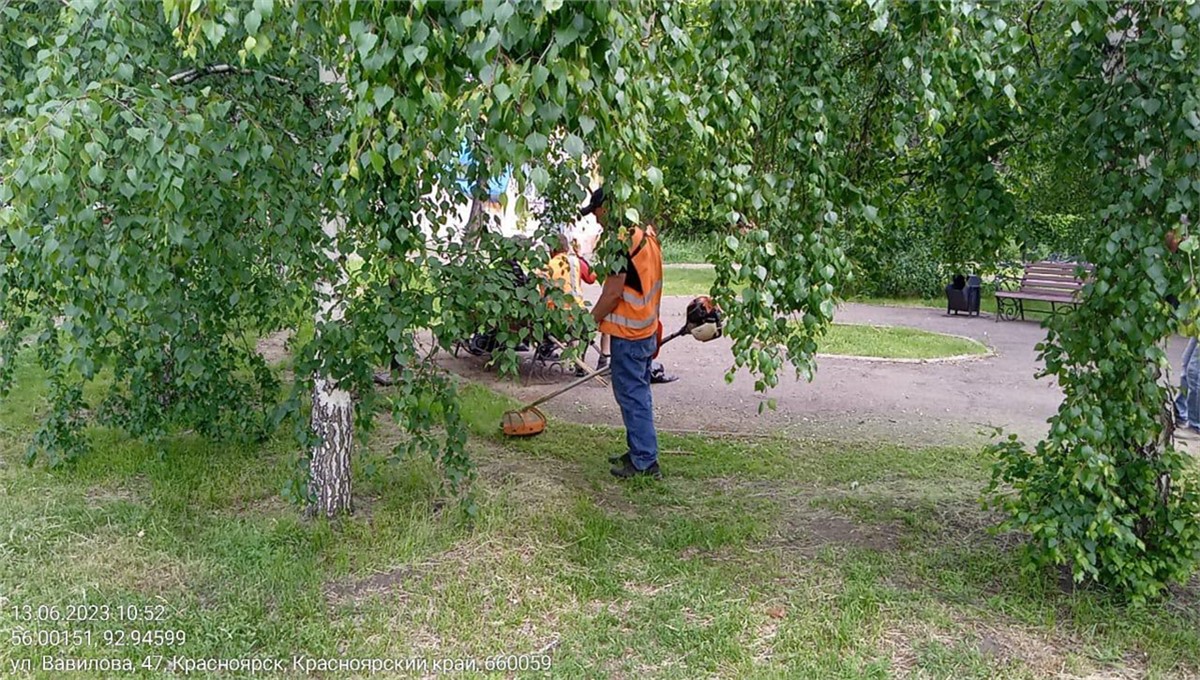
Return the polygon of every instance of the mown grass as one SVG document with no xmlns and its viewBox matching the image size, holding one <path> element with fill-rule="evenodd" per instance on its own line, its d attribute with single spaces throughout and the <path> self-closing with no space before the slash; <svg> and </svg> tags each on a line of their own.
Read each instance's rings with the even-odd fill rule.
<svg viewBox="0 0 1200 680">
<path fill-rule="evenodd" d="M 664 295 L 691 296 L 707 294 L 715 277 L 711 266 L 705 265 L 680 266 L 683 262 L 672 263 L 668 262 L 664 267 Z M 847 301 L 853 303 L 892 307 L 912 307 L 916 308 L 945 309 L 946 303 L 944 298 L 850 296 Z M 1025 301 L 1026 320 L 1039 322 L 1052 312 L 1050 304 L 1034 301 Z M 995 315 L 997 308 L 995 295 L 990 291 L 984 291 L 981 298 L 981 313 Z"/>
<path fill-rule="evenodd" d="M 713 266 L 684 261 L 673 262 L 667 258 L 664 244 L 664 295 L 691 296 L 708 294 L 715 279 Z M 851 298 L 849 302 L 887 306 L 941 308 L 945 307 L 945 300 L 914 298 L 881 298 L 860 296 Z M 994 296 L 986 295 L 980 304 L 984 311 L 995 312 Z"/>
<path fill-rule="evenodd" d="M 946 307 L 946 300 L 942 298 L 933 298 L 929 299 L 916 297 L 905 298 L 858 296 L 848 298 L 848 302 L 893 307 L 910 307 L 940 309 L 944 311 Z M 1039 322 L 1045 319 L 1053 313 L 1062 313 L 1066 309 L 1059 304 L 1055 310 L 1049 303 L 1036 301 L 1024 301 L 1025 320 L 1032 322 Z M 986 290 L 981 294 L 980 312 L 990 316 L 997 314 L 997 306 L 994 292 Z"/>
<path fill-rule="evenodd" d="M 715 277 L 712 267 L 708 266 L 696 267 L 686 267 L 668 264 L 664 265 L 663 284 L 663 294 L 670 296 L 686 296 L 690 297 L 709 294 Z"/>
<path fill-rule="evenodd" d="M 820 351 L 827 354 L 897 359 L 928 359 L 969 355 L 981 355 L 987 353 L 987 348 L 977 341 L 968 338 L 924 331 L 915 328 L 853 324 L 833 324 L 819 343 Z"/>
<path fill-rule="evenodd" d="M 687 237 L 673 238 L 663 237 L 664 289 L 666 295 L 692 296 L 708 294 L 714 278 L 712 267 L 704 264 L 713 246 L 710 240 L 703 238 Z M 848 297 L 847 302 L 890 307 L 907 307 L 945 309 L 946 301 L 944 297 L 925 298 L 921 297 L 893 297 L 855 295 Z M 1026 320 L 1040 321 L 1052 313 L 1051 304 L 1035 301 L 1024 301 Z M 982 313 L 992 315 L 998 311 L 993 290 L 982 290 L 980 309 Z M 1020 271 L 1009 273 L 1020 276 Z M 676 265 L 692 265 L 689 267 L 681 267 Z"/>
<path fill-rule="evenodd" d="M 182 629 L 188 641 L 167 656 L 286 658 L 290 673 L 292 656 L 455 659 L 544 652 L 552 657 L 552 677 L 944 677 L 1036 677 L 1091 674 L 1184 677 L 1200 673 L 1200 619 L 1197 582 L 1166 602 L 1134 608 L 1094 590 L 1064 592 L 1053 573 L 1022 573 L 1015 536 L 990 536 L 992 520 L 976 503 L 989 463 L 979 452 L 912 448 L 886 443 L 852 445 L 805 441 L 662 436 L 664 482 L 616 483 L 603 458 L 622 449 L 620 431 L 554 421 L 539 438 L 507 441 L 496 432 L 500 413 L 512 403 L 481 387 L 466 387 L 463 402 L 478 468 L 478 517 L 470 524 L 440 497 L 432 465 L 421 459 L 388 464 L 386 452 L 397 435 L 385 427 L 367 442 L 357 459 L 356 515 L 337 524 L 304 520 L 278 494 L 294 469 L 295 448 L 286 436 L 256 448 L 229 446 L 180 435 L 160 454 L 109 431 L 92 432 L 96 451 L 73 468 L 54 472 L 17 463 L 44 397 L 33 369 L 22 368 L 22 386 L 1 412 L 0 489 L 0 633 L 7 644 L 15 626 L 12 605 L 165 604 L 171 618 L 152 627 Z M 28 647 L 0 644 L 0 668 L 27 658 L 38 669 L 43 655 L 144 657 L 164 650 L 122 647 Z M 110 623 L 78 626 L 95 632 L 137 626 Z"/>
<path fill-rule="evenodd" d="M 868 304 L 889 307 L 930 308 L 938 308 L 945 309 L 946 303 L 944 299 L 939 299 L 915 297 L 883 297 L 861 296 L 850 296 L 847 301 L 855 303 Z M 986 311 L 987 300 L 983 299 L 981 303 L 981 310 Z"/>
</svg>

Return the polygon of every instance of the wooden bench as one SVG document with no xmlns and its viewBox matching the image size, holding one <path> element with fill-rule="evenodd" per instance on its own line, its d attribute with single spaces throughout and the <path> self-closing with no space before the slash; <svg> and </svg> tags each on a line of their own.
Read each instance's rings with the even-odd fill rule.
<svg viewBox="0 0 1200 680">
<path fill-rule="evenodd" d="M 1052 313 L 1056 313 L 1059 305 L 1078 306 L 1081 292 L 1092 276 L 1093 265 L 1085 263 L 1042 261 L 1024 264 L 1022 278 L 1007 277 L 999 278 L 995 294 L 997 305 L 997 322 L 1002 318 L 1006 320 L 1025 319 L 1024 301 L 1048 302 Z M 1080 268 L 1083 272 L 1083 277 L 1079 276 Z"/>
</svg>

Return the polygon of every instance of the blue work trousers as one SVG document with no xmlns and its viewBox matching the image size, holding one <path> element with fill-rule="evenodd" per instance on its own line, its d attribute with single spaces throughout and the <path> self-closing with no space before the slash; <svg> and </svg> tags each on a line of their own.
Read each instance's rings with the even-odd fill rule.
<svg viewBox="0 0 1200 680">
<path fill-rule="evenodd" d="M 653 336 L 640 340 L 628 340 L 613 336 L 611 342 L 611 377 L 614 394 L 620 408 L 626 432 L 627 446 L 635 468 L 643 471 L 657 462 L 658 452 L 657 434 L 654 427 L 651 388 L 651 362 L 657 347 L 657 338 Z"/>
<path fill-rule="evenodd" d="M 1176 414 L 1179 419 L 1194 427 L 1200 426 L 1200 387 L 1196 384 L 1199 377 L 1200 366 L 1195 366 L 1197 339 L 1191 338 L 1186 347 L 1181 363 L 1180 388 L 1175 401 Z"/>
</svg>

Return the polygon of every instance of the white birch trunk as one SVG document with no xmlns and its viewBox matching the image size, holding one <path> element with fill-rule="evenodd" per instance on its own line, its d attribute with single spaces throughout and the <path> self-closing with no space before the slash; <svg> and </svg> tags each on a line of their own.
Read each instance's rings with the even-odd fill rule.
<svg viewBox="0 0 1200 680">
<path fill-rule="evenodd" d="M 311 500 L 310 515 L 331 518 L 353 511 L 351 484 L 351 454 L 353 447 L 353 406 L 350 392 L 339 387 L 337 381 L 326 376 L 317 375 L 315 379 L 312 395 L 311 428 L 318 441 L 310 455 L 309 491 Z M 344 314 L 344 302 L 334 297 L 334 287 L 326 281 L 318 285 L 319 306 L 316 318 L 318 325 L 325 321 L 339 321 Z"/>
<path fill-rule="evenodd" d="M 314 378 L 310 427 L 318 442 L 310 453 L 309 485 L 310 505 L 308 509 L 309 516 L 323 516 L 330 518 L 352 512 L 351 457 L 354 441 L 352 399 L 348 391 L 340 388 L 337 381 L 326 375 L 317 374 Z M 324 280 L 317 283 L 315 291 L 317 306 L 315 317 L 318 330 L 324 322 L 341 322 L 345 313 L 345 302 L 341 299 L 333 282 Z M 337 238 L 342 226 L 342 219 L 326 219 L 322 227 L 331 242 L 324 254 L 332 261 L 338 264 Z M 337 82 L 341 80 L 334 71 L 321 67 L 319 76 L 323 82 Z M 349 276 L 339 263 L 337 267 L 338 284 L 344 284 Z"/>
</svg>

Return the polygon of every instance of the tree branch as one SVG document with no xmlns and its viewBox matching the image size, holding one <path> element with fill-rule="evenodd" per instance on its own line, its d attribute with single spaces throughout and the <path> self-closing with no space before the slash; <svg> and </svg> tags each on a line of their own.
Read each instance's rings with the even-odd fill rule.
<svg viewBox="0 0 1200 680">
<path fill-rule="evenodd" d="M 643 48 L 649 47 L 648 46 L 653 33 L 656 21 L 658 16 L 658 12 L 654 10 L 648 19 L 643 28 L 642 40 L 639 42 Z"/>
<path fill-rule="evenodd" d="M 890 45 L 891 37 L 883 37 L 873 47 L 866 49 L 854 54 L 846 55 L 837 65 L 837 70 L 845 70 L 850 66 L 860 61 L 866 61 L 868 66 L 872 65 L 871 60 L 880 54 L 884 49 Z"/>
<path fill-rule="evenodd" d="M 172 84 L 189 84 L 201 78 L 212 75 L 234 74 L 243 75 L 256 74 L 253 70 L 240 68 L 227 64 L 218 64 L 196 69 L 192 69 L 175 74 L 168 78 L 168 82 Z M 293 85 L 292 81 L 266 73 L 261 73 L 267 78 L 280 84 Z"/>
<path fill-rule="evenodd" d="M 1041 10 L 1045 3 L 1045 0 L 1039 0 L 1031 9 L 1025 17 L 1025 23 L 1026 31 L 1029 37 L 1029 42 L 1033 56 L 1038 68 L 1041 69 L 1042 65 L 1039 54 L 1032 25 L 1033 19 Z"/>
</svg>

